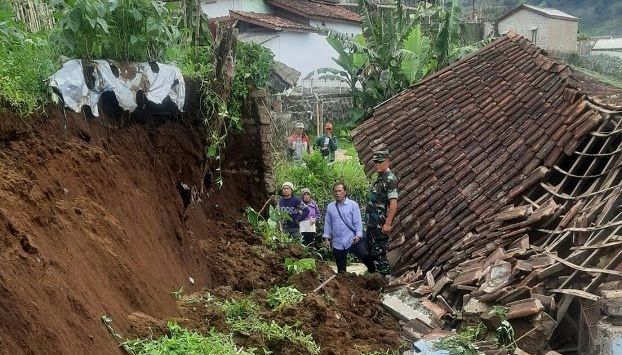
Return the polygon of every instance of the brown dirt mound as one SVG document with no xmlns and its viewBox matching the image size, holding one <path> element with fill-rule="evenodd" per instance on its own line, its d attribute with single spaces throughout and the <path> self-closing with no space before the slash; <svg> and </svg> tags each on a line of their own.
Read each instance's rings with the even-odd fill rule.
<svg viewBox="0 0 622 355">
<path fill-rule="evenodd" d="M 306 294 L 304 300 L 299 304 L 287 306 L 275 311 L 271 310 L 266 302 L 267 290 L 262 288 L 241 291 L 236 285 L 220 287 L 191 295 L 185 300 L 178 301 L 180 315 L 171 319 L 183 326 L 204 333 L 214 328 L 221 332 L 230 333 L 223 314 L 213 302 L 196 301 L 199 297 L 207 298 L 207 293 L 215 300 L 239 299 L 249 297 L 257 302 L 261 307 L 259 314 L 265 320 L 275 320 L 278 324 L 296 326 L 307 334 L 311 334 L 314 339 L 321 347 L 321 354 L 355 354 L 401 348 L 403 341 L 399 324 L 382 310 L 379 303 L 380 293 L 376 276 L 340 275 L 329 283 L 318 293 L 311 292 L 332 274 L 332 269 L 321 263 L 318 272 L 306 272 L 289 278 L 283 268 L 272 268 L 271 263 L 256 264 L 257 271 L 273 275 L 277 285 L 292 285 Z M 271 342 L 256 334 L 235 334 L 236 343 L 242 346 L 269 349 L 276 354 L 291 354 L 300 355 L 309 353 L 298 344 L 287 342 Z M 164 320 L 156 320 L 144 315 L 132 315 L 129 338 L 151 337 L 156 338 L 163 333 L 161 329 Z M 283 261 L 285 257 L 300 257 L 299 252 L 292 248 L 276 253 L 267 251 L 265 258 Z M 233 267 L 243 275 L 239 280 L 243 285 L 252 281 L 241 281 L 246 278 L 253 278 L 255 274 L 244 274 L 245 263 L 234 263 Z M 240 258 L 250 257 L 249 252 L 242 252 Z"/>
<path fill-rule="evenodd" d="M 100 317 L 105 314 L 115 319 L 115 326 L 128 326 L 127 315 L 137 311 L 149 314 L 174 315 L 177 308 L 170 292 L 183 286 L 189 291 L 227 283 L 231 276 L 218 270 L 227 264 L 214 265 L 209 253 L 217 251 L 232 233 L 242 237 L 250 234 L 246 228 L 235 223 L 246 204 L 257 205 L 257 196 L 245 195 L 249 179 L 241 174 L 225 176 L 225 189 L 202 196 L 203 202 L 190 208 L 185 217 L 182 200 L 177 188 L 179 181 L 192 186 L 200 183 L 203 146 L 198 128 L 186 119 L 164 119 L 153 116 L 123 117 L 94 119 L 67 112 L 67 122 L 61 108 L 49 108 L 47 117 L 35 118 L 27 124 L 6 113 L 0 115 L 0 233 L 0 353 L 119 353 L 117 345 L 101 325 Z M 194 278 L 196 287 L 190 284 L 188 277 Z"/>
<path fill-rule="evenodd" d="M 167 319 L 181 319 L 197 326 L 205 323 L 204 313 L 180 310 L 170 292 L 184 286 L 184 294 L 230 285 L 232 292 L 243 294 L 290 282 L 282 265 L 285 256 L 301 257 L 300 248 L 291 248 L 276 255 L 261 245 L 260 239 L 252 234 L 241 212 L 249 204 L 256 208 L 262 204 L 263 192 L 258 186 L 255 169 L 245 155 L 235 153 L 242 145 L 235 145 L 226 169 L 224 189 L 201 194 L 201 201 L 185 210 L 178 188 L 180 181 L 194 187 L 201 183 L 203 144 L 198 128 L 188 119 L 146 114 L 129 116 L 107 111 L 102 119 L 93 119 L 52 107 L 46 116 L 26 123 L 11 116 L 0 114 L 0 206 L 0 354 L 72 354 L 83 353 L 106 354 L 121 353 L 116 342 L 99 320 L 103 314 L 110 316 L 121 333 L 161 332 Z M 304 329 L 313 332 L 327 353 L 347 354 L 354 345 L 376 349 L 392 347 L 399 338 L 397 325 L 378 310 L 378 292 L 365 289 L 367 280 L 347 277 L 333 281 L 325 290 L 337 303 L 326 304 L 328 297 L 311 296 L 298 308 L 279 314 L 277 319 L 287 323 L 302 319 Z M 321 280 L 291 280 L 307 292 Z M 208 319 L 218 327 L 218 315 L 213 313 Z"/>
</svg>

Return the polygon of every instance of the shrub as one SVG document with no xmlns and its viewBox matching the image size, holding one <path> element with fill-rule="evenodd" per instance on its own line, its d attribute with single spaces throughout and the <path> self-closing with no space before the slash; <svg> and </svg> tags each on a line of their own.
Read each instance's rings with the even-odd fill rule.
<svg viewBox="0 0 622 355">
<path fill-rule="evenodd" d="M 296 328 L 298 326 L 280 325 L 273 321 L 268 322 L 258 315 L 259 306 L 251 300 L 247 299 L 242 299 L 237 301 L 231 300 L 216 303 L 225 314 L 225 321 L 229 326 L 231 331 L 247 334 L 258 334 L 268 340 L 287 341 L 300 344 L 311 354 L 319 354 L 320 349 L 311 336 Z"/>
<path fill-rule="evenodd" d="M 316 271 L 316 266 L 315 259 L 309 258 L 305 258 L 297 260 L 294 260 L 290 258 L 286 258 L 284 263 L 287 271 L 290 275 L 296 275 L 309 270 Z"/>
<path fill-rule="evenodd" d="M 270 307 L 274 309 L 278 309 L 286 305 L 295 304 L 301 302 L 304 298 L 304 294 L 303 294 L 293 286 L 281 287 L 275 286 L 269 291 L 267 298 L 267 302 Z"/>
<path fill-rule="evenodd" d="M 367 197 L 367 192 L 369 185 L 369 180 L 365 174 L 362 166 L 356 157 L 345 161 L 336 162 L 329 166 L 319 152 L 314 152 L 303 157 L 304 164 L 291 163 L 291 161 L 281 160 L 276 163 L 276 169 L 277 186 L 281 186 L 284 181 L 292 181 L 298 190 L 305 187 L 310 189 L 315 200 L 322 209 L 333 200 L 332 188 L 334 183 L 340 181 L 345 183 L 348 188 L 348 198 L 358 202 L 361 207 L 365 205 Z M 353 149 L 348 153 L 354 153 Z"/>
<path fill-rule="evenodd" d="M 259 233 L 263 236 L 265 244 L 272 249 L 274 249 L 287 244 L 295 241 L 287 234 L 281 231 L 280 223 L 291 220 L 290 216 L 286 213 L 273 206 L 269 206 L 269 212 L 267 220 L 259 214 L 250 206 L 246 208 L 247 218 L 250 224 L 254 227 L 255 231 Z"/>
<path fill-rule="evenodd" d="M 21 116 L 26 116 L 42 108 L 45 103 L 49 101 L 50 94 L 46 79 L 53 74 L 57 66 L 57 54 L 47 39 L 48 31 L 33 34 L 25 31 L 22 25 L 14 20 L 12 12 L 8 9 L 0 9 L 0 104 L 11 107 Z"/>
<path fill-rule="evenodd" d="M 148 339 L 139 339 L 127 341 L 122 344 L 122 348 L 129 353 L 137 355 L 158 354 L 208 354 L 219 355 L 242 354 L 256 354 L 253 349 L 250 350 L 238 349 L 230 335 L 224 335 L 213 330 L 206 336 L 200 334 L 181 327 L 175 323 L 171 322 L 168 325 L 168 334 L 163 336 L 156 340 Z"/>
<path fill-rule="evenodd" d="M 618 79 L 622 80 L 622 58 L 601 54 L 593 53 L 589 55 L 582 55 L 572 54 L 568 56 L 566 60 L 571 64 L 579 67 L 594 71 L 598 73 L 612 76 Z"/>
<path fill-rule="evenodd" d="M 89 59 L 114 59 L 124 61 L 154 61 L 161 60 L 168 48 L 177 44 L 181 34 L 177 27 L 173 25 L 172 18 L 164 4 L 158 1 L 146 0 L 118 0 L 114 1 L 94 0 L 65 0 L 65 6 L 60 24 L 60 30 L 55 40 L 66 55 L 71 57 Z"/>
</svg>

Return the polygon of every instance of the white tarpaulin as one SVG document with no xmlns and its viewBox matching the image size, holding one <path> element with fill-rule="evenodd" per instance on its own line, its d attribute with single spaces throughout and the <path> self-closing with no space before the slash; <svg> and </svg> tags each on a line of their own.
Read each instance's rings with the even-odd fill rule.
<svg viewBox="0 0 622 355">
<path fill-rule="evenodd" d="M 58 90 L 62 96 L 66 106 L 79 113 L 84 105 L 89 105 L 94 116 L 99 116 L 98 102 L 102 94 L 107 91 L 113 91 L 122 109 L 132 112 L 137 108 L 136 93 L 142 90 L 147 100 L 159 105 L 168 96 L 181 112 L 183 111 L 185 96 L 185 85 L 183 76 L 177 67 L 169 65 L 156 63 L 159 72 L 154 72 L 149 63 L 129 63 L 121 64 L 113 61 L 101 60 L 89 61 L 88 67 L 92 69 L 92 79 L 94 83 L 91 90 L 87 85 L 87 80 L 84 75 L 83 64 L 82 60 L 77 59 L 68 61 L 50 79 L 50 85 Z M 118 78 L 113 71 L 112 65 L 117 69 Z"/>
</svg>

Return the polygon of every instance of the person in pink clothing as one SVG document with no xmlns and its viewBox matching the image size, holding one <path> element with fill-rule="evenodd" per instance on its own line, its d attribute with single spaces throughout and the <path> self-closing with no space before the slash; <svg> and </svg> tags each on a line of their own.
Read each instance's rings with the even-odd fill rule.
<svg viewBox="0 0 622 355">
<path fill-rule="evenodd" d="M 295 161 L 300 161 L 305 153 L 310 153 L 309 137 L 304 133 L 304 124 L 301 122 L 297 122 L 295 126 L 295 131 L 288 139 L 288 157 Z"/>
<path fill-rule="evenodd" d="M 308 215 L 304 220 L 300 222 L 300 230 L 302 237 L 302 241 L 303 245 L 310 246 L 314 245 L 316 235 L 317 231 L 316 224 L 317 221 L 320 217 L 321 213 L 319 208 L 316 202 L 312 198 L 310 191 L 307 187 L 301 190 L 301 197 L 303 202 L 307 207 L 309 211 Z"/>
</svg>

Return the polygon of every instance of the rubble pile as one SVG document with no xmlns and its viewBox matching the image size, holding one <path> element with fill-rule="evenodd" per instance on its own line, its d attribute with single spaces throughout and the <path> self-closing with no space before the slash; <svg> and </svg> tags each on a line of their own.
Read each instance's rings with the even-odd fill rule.
<svg viewBox="0 0 622 355">
<path fill-rule="evenodd" d="M 389 256 L 395 266 L 396 279 L 389 288 L 402 288 L 445 321 L 439 326 L 424 321 L 431 329 L 450 328 L 470 317 L 491 324 L 488 307 L 498 305 L 508 307 L 507 318 L 517 330 L 518 347 L 527 353 L 540 354 L 551 347 L 563 353 L 584 351 L 597 335 L 595 325 L 602 316 L 612 314 L 602 291 L 619 288 L 622 271 L 622 98 L 619 91 L 598 91 L 599 83 L 585 80 L 519 35 L 509 33 L 474 54 L 446 68 L 377 107 L 373 116 L 354 131 L 355 144 L 369 168 L 373 149 L 385 148 L 393 152 L 394 171 L 400 180 L 399 225 L 394 231 Z"/>
</svg>

